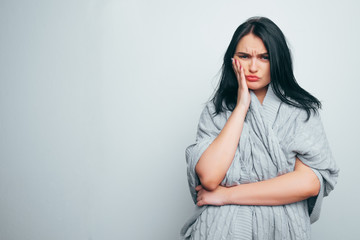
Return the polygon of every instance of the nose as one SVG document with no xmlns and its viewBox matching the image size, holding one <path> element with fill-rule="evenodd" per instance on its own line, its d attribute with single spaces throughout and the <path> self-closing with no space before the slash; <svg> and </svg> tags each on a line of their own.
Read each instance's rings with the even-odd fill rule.
<svg viewBox="0 0 360 240">
<path fill-rule="evenodd" d="M 250 72 L 253 73 L 257 72 L 258 70 L 258 68 L 256 58 L 251 58 L 249 69 Z"/>
</svg>

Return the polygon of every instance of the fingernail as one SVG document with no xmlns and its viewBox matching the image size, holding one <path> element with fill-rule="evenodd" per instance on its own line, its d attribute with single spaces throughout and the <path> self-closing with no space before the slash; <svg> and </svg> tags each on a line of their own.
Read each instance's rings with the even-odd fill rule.
<svg viewBox="0 0 360 240">
<path fill-rule="evenodd" d="M 234 60 L 235 59 L 231 58 L 231 61 L 234 62 Z"/>
</svg>

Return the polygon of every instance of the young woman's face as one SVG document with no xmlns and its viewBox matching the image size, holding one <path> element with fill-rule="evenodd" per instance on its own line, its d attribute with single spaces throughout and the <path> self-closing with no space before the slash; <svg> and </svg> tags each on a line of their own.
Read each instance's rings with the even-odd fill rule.
<svg viewBox="0 0 360 240">
<path fill-rule="evenodd" d="M 262 40 L 258 37 L 251 33 L 241 38 L 241 39 L 237 45 L 235 52 L 234 57 L 239 60 L 240 64 L 244 69 L 247 84 L 249 89 L 252 89 L 255 93 L 264 91 L 266 92 L 268 84 L 270 83 L 270 66 L 269 55 L 265 46 Z"/>
</svg>

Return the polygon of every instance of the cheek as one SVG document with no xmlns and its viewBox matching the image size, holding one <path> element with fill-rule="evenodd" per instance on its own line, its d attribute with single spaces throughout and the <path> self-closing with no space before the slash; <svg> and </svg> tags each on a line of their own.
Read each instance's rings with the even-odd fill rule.
<svg viewBox="0 0 360 240">
<path fill-rule="evenodd" d="M 243 67 L 246 72 L 248 65 L 246 61 L 247 60 L 240 59 L 238 58 L 239 61 L 241 66 Z"/>
<path fill-rule="evenodd" d="M 265 75 L 270 77 L 270 66 L 271 65 L 267 64 L 263 66 L 264 74 Z"/>
<path fill-rule="evenodd" d="M 266 75 L 270 77 L 270 69 L 267 69 L 265 73 Z"/>
</svg>

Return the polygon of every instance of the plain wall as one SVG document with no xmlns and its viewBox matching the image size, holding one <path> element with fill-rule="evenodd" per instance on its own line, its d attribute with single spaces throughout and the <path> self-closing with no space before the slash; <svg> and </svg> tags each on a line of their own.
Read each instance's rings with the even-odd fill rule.
<svg viewBox="0 0 360 240">
<path fill-rule="evenodd" d="M 170 1 L 164 0 L 82 1 L 10 1 L 0 0 L 0 240 L 73 240 L 153 239 L 160 240 L 177 239 L 181 227 L 191 215 L 194 206 L 188 190 L 184 149 L 195 140 L 196 128 L 203 105 L 210 97 L 217 84 L 223 55 L 236 27 L 248 18 L 257 15 L 269 17 L 282 29 L 288 40 L 294 59 L 294 71 L 300 85 L 323 101 L 322 118 L 333 153 L 341 169 L 338 185 L 324 202 L 320 220 L 312 225 L 313 239 L 358 239 L 360 160 L 357 152 L 360 133 L 359 94 L 360 18 L 358 1 L 264 1 Z"/>
</svg>

